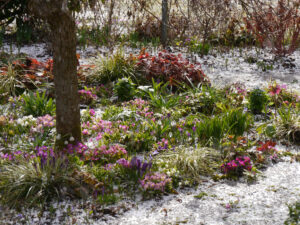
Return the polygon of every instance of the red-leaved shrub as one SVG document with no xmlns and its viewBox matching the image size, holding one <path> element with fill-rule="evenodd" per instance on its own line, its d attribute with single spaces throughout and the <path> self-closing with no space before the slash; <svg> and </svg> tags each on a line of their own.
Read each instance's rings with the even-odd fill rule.
<svg viewBox="0 0 300 225">
<path fill-rule="evenodd" d="M 273 53 L 277 56 L 283 56 L 288 55 L 294 52 L 300 43 L 300 21 L 299 4 L 299 0 L 278 0 L 277 5 L 273 7 L 272 3 L 265 3 L 264 1 L 256 0 L 251 0 L 251 9 L 248 13 L 248 17 L 245 20 L 247 28 L 256 38 L 259 43 L 264 47 L 270 47 Z"/>
<path fill-rule="evenodd" d="M 184 83 L 190 86 L 192 85 L 196 85 L 200 83 L 204 83 L 208 84 L 209 80 L 206 76 L 201 69 L 200 63 L 196 63 L 194 64 L 190 63 L 187 59 L 183 58 L 181 54 L 176 55 L 174 54 L 168 53 L 165 51 L 159 52 L 157 56 L 153 56 L 146 52 L 142 51 L 137 59 L 137 65 L 138 69 L 144 74 L 146 74 L 146 79 L 149 80 L 156 79 L 154 80 L 159 80 L 163 82 L 170 82 L 170 85 L 173 86 L 179 83 Z"/>
</svg>

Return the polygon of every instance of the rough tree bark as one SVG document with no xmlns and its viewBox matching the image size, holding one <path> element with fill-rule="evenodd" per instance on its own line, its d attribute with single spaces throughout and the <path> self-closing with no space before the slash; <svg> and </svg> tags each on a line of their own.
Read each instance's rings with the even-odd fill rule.
<svg viewBox="0 0 300 225">
<path fill-rule="evenodd" d="M 77 75 L 76 41 L 75 22 L 67 5 L 68 0 L 29 0 L 28 7 L 30 11 L 33 15 L 42 19 L 49 23 L 52 34 L 53 59 L 54 61 L 53 68 L 56 102 L 56 124 L 57 134 L 62 137 L 56 140 L 55 148 L 59 150 L 64 147 L 64 144 L 66 140 L 70 142 L 70 137 L 74 138 L 71 142 L 76 142 L 81 141 L 80 111 L 79 104 L 78 84 Z"/>
</svg>

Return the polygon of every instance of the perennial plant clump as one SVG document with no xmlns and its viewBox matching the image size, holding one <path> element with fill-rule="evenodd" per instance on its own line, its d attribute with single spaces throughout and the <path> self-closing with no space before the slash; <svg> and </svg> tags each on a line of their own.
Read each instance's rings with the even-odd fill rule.
<svg viewBox="0 0 300 225">
<path fill-rule="evenodd" d="M 241 176 L 245 170 L 251 171 L 252 167 L 251 159 L 247 156 L 240 156 L 242 157 L 237 157 L 237 158 L 227 163 L 222 164 L 221 169 L 224 174 L 231 176 Z"/>
<path fill-rule="evenodd" d="M 144 180 L 143 178 L 140 182 L 142 189 L 146 192 L 158 192 L 158 193 L 167 191 L 169 189 L 172 182 L 172 179 L 167 176 L 166 174 L 162 174 L 157 172 L 158 173 L 149 173 L 145 175 Z"/>
<path fill-rule="evenodd" d="M 166 51 L 162 52 L 159 52 L 157 56 L 153 56 L 148 53 L 142 51 L 140 55 L 138 56 L 138 60 L 137 64 L 138 70 L 142 71 L 146 76 L 147 80 L 151 81 L 152 79 L 159 80 L 165 82 L 170 82 L 169 85 L 174 87 L 180 83 L 184 83 L 189 86 L 196 85 L 200 83 L 205 84 L 209 84 L 209 80 L 203 72 L 199 63 L 192 64 L 180 54 L 177 55 L 168 53 Z"/>
</svg>

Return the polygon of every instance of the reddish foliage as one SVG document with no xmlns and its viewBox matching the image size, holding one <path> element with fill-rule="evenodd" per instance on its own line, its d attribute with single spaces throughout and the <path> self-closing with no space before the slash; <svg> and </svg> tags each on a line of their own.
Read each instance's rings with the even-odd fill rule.
<svg viewBox="0 0 300 225">
<path fill-rule="evenodd" d="M 200 83 L 209 83 L 208 79 L 201 69 L 200 63 L 191 64 L 188 60 L 183 58 L 181 54 L 176 55 L 168 53 L 164 51 L 163 52 L 159 52 L 158 56 L 152 56 L 147 53 L 142 51 L 138 57 L 138 61 L 137 63 L 138 69 L 145 73 L 148 80 L 155 79 L 159 79 L 164 82 L 168 82 L 169 80 L 171 86 L 175 85 L 179 82 L 180 83 L 185 83 L 189 85 L 192 83 L 196 85 Z"/>
<path fill-rule="evenodd" d="M 260 142 L 260 147 L 257 148 L 258 151 L 260 151 L 264 152 L 269 151 L 273 149 L 274 149 L 274 148 L 276 144 L 275 142 L 269 141 L 264 142 L 266 143 Z"/>
<path fill-rule="evenodd" d="M 263 47 L 267 46 L 272 48 L 273 53 L 278 56 L 283 56 L 288 55 L 294 52 L 299 45 L 300 41 L 300 15 L 298 9 L 300 4 L 294 0 L 290 1 L 284 0 L 278 0 L 277 6 L 273 7 L 271 4 L 267 5 L 262 2 L 260 2 L 253 4 L 253 12 L 249 13 L 248 18 L 245 18 L 245 20 L 248 31 L 255 35 L 257 40 Z M 290 34 L 290 43 L 287 47 L 285 45 Z"/>
</svg>

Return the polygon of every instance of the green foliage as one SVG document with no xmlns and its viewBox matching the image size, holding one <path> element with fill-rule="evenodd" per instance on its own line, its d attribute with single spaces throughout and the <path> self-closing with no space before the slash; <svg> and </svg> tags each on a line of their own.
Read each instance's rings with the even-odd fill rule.
<svg viewBox="0 0 300 225">
<path fill-rule="evenodd" d="M 36 117 L 46 115 L 46 114 L 53 115 L 55 111 L 55 104 L 54 104 L 52 99 L 50 97 L 49 101 L 48 98 L 46 96 L 46 92 L 44 92 L 41 94 L 40 95 L 39 91 L 36 91 L 35 95 L 33 92 L 29 92 L 29 94 L 23 94 L 22 99 L 23 97 L 24 103 L 22 106 L 25 113 L 25 115 L 32 115 Z"/>
<path fill-rule="evenodd" d="M 228 134 L 234 135 L 235 137 L 242 136 L 243 136 L 244 132 L 247 131 L 252 123 L 252 119 L 251 115 L 247 113 L 240 109 L 232 109 L 227 111 L 225 117 L 224 117 L 229 129 Z"/>
<path fill-rule="evenodd" d="M 266 109 L 268 100 L 267 96 L 264 91 L 258 88 L 257 88 L 252 91 L 251 92 L 249 97 L 250 109 L 254 114 L 258 114 L 262 112 L 262 110 Z"/>
<path fill-rule="evenodd" d="M 297 201 L 297 202 L 293 204 L 295 205 L 290 205 L 288 206 L 289 210 L 289 217 L 284 223 L 284 225 L 298 225 L 300 222 L 300 201 Z"/>
<path fill-rule="evenodd" d="M 280 138 L 286 138 L 290 141 L 296 144 L 300 144 L 300 110 L 298 109 L 292 108 L 291 104 L 287 106 L 282 106 L 282 107 L 278 109 L 279 118 L 275 118 L 276 130 L 277 136 Z"/>
<path fill-rule="evenodd" d="M 196 131 L 200 141 L 205 145 L 210 144 L 207 142 L 212 142 L 214 146 L 219 146 L 222 139 L 226 133 L 228 129 L 228 124 L 227 126 L 225 119 L 224 121 L 222 117 L 215 117 L 211 118 L 206 118 L 202 121 L 196 126 Z"/>
<path fill-rule="evenodd" d="M 102 205 L 108 205 L 115 204 L 118 200 L 119 199 L 118 196 L 117 196 L 113 194 L 101 194 L 103 195 L 99 195 L 98 198 L 98 202 Z"/>
<path fill-rule="evenodd" d="M 63 188 L 69 188 L 69 190 L 73 190 L 80 185 L 72 175 L 74 169 L 71 164 L 67 164 L 65 157 L 59 157 L 54 160 L 49 158 L 46 163 L 42 163 L 38 157 L 29 161 L 21 157 L 17 162 L 12 161 L 4 163 L 1 167 L 0 180 L 0 198 L 3 203 L 8 205 L 11 207 L 17 207 L 27 205 L 32 206 L 39 203 L 43 204 L 45 202 L 51 200 L 55 197 L 59 198 L 68 194 L 63 192 Z"/>
<path fill-rule="evenodd" d="M 102 116 L 102 119 L 105 120 L 112 120 L 112 118 L 123 112 L 123 107 L 119 107 L 112 105 L 113 106 L 108 106 L 105 110 Z"/>
<path fill-rule="evenodd" d="M 119 81 L 115 84 L 114 89 L 115 94 L 118 96 L 118 100 L 123 101 L 127 101 L 132 100 L 135 94 L 135 85 L 130 78 L 125 78 L 127 77 L 120 79 L 117 80 Z"/>
<path fill-rule="evenodd" d="M 97 61 L 96 63 L 96 67 L 91 74 L 87 77 L 87 81 L 91 83 L 97 83 L 104 84 L 115 81 L 121 78 L 126 77 L 135 78 L 134 71 L 135 73 L 134 65 L 135 65 L 134 61 L 129 58 L 126 58 L 120 49 L 116 54 L 106 59 L 102 59 L 101 61 Z"/>
<path fill-rule="evenodd" d="M 152 85 L 153 89 L 147 86 L 139 87 L 140 90 L 143 96 L 149 98 L 150 105 L 151 105 L 155 108 L 160 110 L 165 109 L 169 109 L 174 107 L 179 104 L 179 102 L 180 96 L 174 95 L 176 94 L 171 94 L 171 93 L 168 89 L 169 82 L 164 83 L 166 84 L 161 83 L 163 82 L 157 83 L 152 78 Z"/>
<path fill-rule="evenodd" d="M 208 55 L 209 51 L 210 51 L 211 47 L 208 43 L 200 43 L 195 40 L 191 40 L 193 41 L 190 41 L 188 46 L 190 51 L 197 54 L 202 55 Z"/>
<path fill-rule="evenodd" d="M 258 68 L 260 69 L 264 72 L 271 70 L 273 70 L 273 64 L 272 62 L 262 61 L 257 61 L 256 63 Z"/>
<path fill-rule="evenodd" d="M 199 194 L 194 196 L 195 198 L 200 199 L 204 198 L 204 197 L 209 195 L 205 192 L 203 192 L 199 193 Z"/>
<path fill-rule="evenodd" d="M 196 126 L 196 131 L 200 141 L 206 145 L 212 143 L 217 148 L 220 144 L 222 139 L 228 134 L 234 135 L 234 137 L 242 136 L 245 131 L 247 131 L 252 123 L 252 117 L 248 114 L 244 112 L 240 109 L 231 109 L 221 115 L 212 117 L 213 118 L 206 117 L 199 123 Z"/>
</svg>

